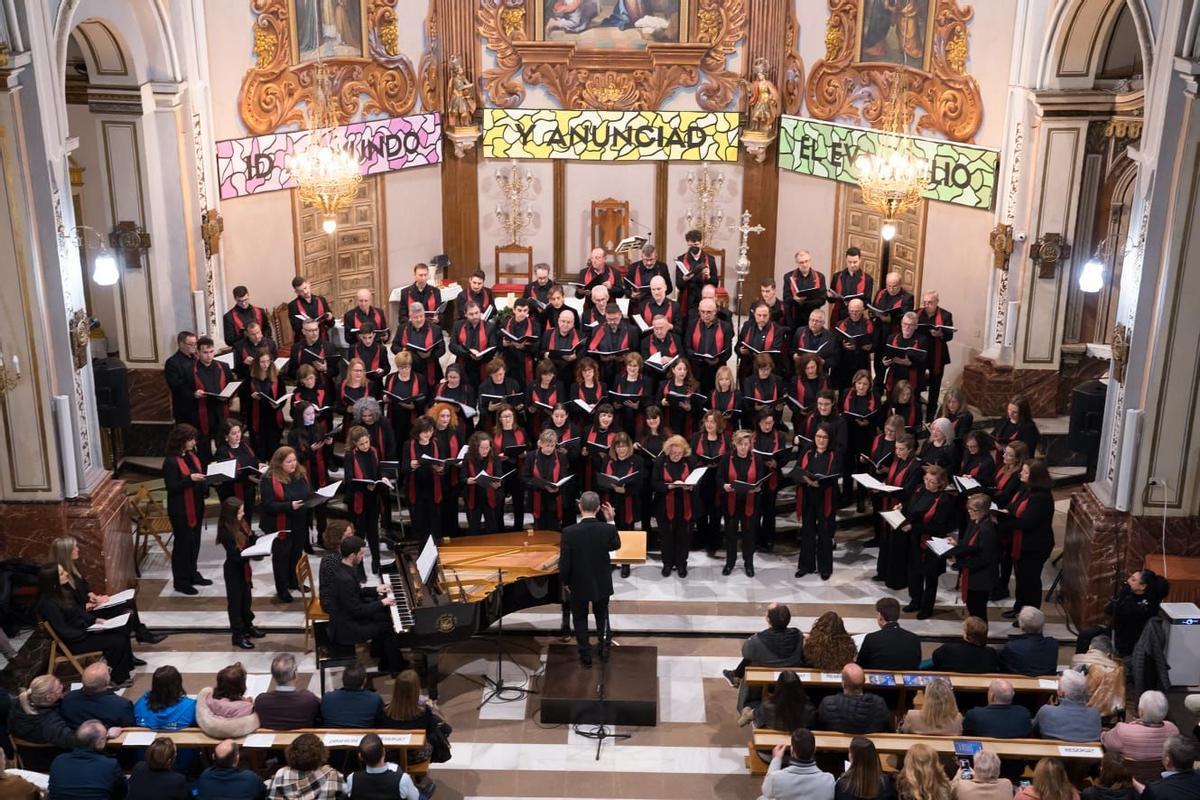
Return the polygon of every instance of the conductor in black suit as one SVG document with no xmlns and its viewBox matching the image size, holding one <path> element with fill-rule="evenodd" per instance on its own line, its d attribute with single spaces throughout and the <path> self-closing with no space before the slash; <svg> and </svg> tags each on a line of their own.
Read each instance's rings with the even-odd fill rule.
<svg viewBox="0 0 1200 800">
<path fill-rule="evenodd" d="M 610 597 L 613 593 L 610 552 L 620 548 L 620 539 L 617 527 L 596 517 L 601 508 L 599 494 L 587 490 L 579 497 L 578 504 L 581 520 L 576 524 L 568 526 L 562 532 L 559 568 L 563 584 L 567 586 L 580 661 L 583 667 L 590 668 L 592 663 L 588 626 L 588 606 L 591 602 L 598 634 L 600 659 L 607 662 L 611 640 L 608 606 Z M 613 518 L 613 509 L 608 505 L 603 509 L 607 518 Z"/>
<path fill-rule="evenodd" d="M 397 639 L 387 607 L 395 605 L 395 599 L 387 593 L 383 584 L 373 587 L 362 587 L 356 571 L 364 558 L 366 543 L 360 536 L 351 535 L 340 542 L 341 561 L 329 575 L 331 585 L 321 595 L 329 601 L 325 609 L 329 616 L 330 638 L 334 644 L 346 646 L 372 642 L 381 649 L 381 668 L 402 668 Z"/>
</svg>

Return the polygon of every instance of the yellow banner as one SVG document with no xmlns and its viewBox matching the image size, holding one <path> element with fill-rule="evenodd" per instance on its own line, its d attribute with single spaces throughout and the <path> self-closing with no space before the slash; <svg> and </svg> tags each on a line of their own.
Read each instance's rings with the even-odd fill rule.
<svg viewBox="0 0 1200 800">
<path fill-rule="evenodd" d="M 484 110 L 483 156 L 496 159 L 568 159 L 592 161 L 627 161 L 660 160 L 736 162 L 738 158 L 740 114 L 732 112 L 571 110 L 567 109 L 510 109 L 488 108 Z"/>
</svg>

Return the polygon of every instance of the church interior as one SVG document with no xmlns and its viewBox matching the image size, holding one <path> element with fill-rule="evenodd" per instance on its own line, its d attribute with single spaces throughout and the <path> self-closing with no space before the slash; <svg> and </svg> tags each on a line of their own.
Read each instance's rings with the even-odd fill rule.
<svg viewBox="0 0 1200 800">
<path fill-rule="evenodd" d="M 65 691 L 84 680 L 84 669 L 103 650 L 118 694 L 135 702 L 174 666 L 193 698 L 230 664 L 243 665 L 249 698 L 277 687 L 279 654 L 293 654 L 298 686 L 320 697 L 341 687 L 347 666 L 367 665 L 370 684 L 386 703 L 401 695 L 397 658 L 452 729 L 448 759 L 412 756 L 424 731 L 388 739 L 396 759 L 440 798 L 792 797 L 763 788 L 774 746 L 799 740 L 757 720 L 758 703 L 781 692 L 776 664 L 744 666 L 744 644 L 784 604 L 808 649 L 827 636 L 831 611 L 860 655 L 891 613 L 879 610 L 881 597 L 902 605 L 900 626 L 920 637 L 922 668 L 983 609 L 986 645 L 1000 652 L 1040 606 L 1057 668 L 1014 679 L 1016 702 L 1037 714 L 1101 629 L 1112 633 L 1113 600 L 1148 571 L 1171 588 L 1142 623 L 1158 619 L 1170 721 L 1190 739 L 1200 646 L 1200 0 L 0 0 L 0 621 L 10 643 L 0 687 L 17 698 L 43 675 L 56 673 Z M 84 601 L 130 591 L 132 664 L 117 665 L 106 648 L 74 646 L 45 617 L 44 566 L 55 562 Z M 576 654 L 580 602 L 587 646 L 588 598 L 565 567 L 569 530 L 597 512 L 620 530 L 595 660 Z M 905 772 L 905 752 L 923 740 L 953 762 L 956 737 L 916 737 L 896 730 L 907 706 L 921 707 L 924 689 L 867 669 L 897 718 L 873 737 L 885 774 Z M 340 640 L 338 610 L 324 608 L 326 567 L 382 586 L 372 642 Z M 1078 789 L 1107 755 L 1099 740 L 994 746 L 1033 783 L 1038 760 L 1063 759 Z M 982 526 L 999 536 L 991 593 L 968 585 L 967 535 Z M 802 674 L 814 706 L 845 684 L 844 660 L 779 663 Z M 291 733 L 241 741 L 241 763 L 269 781 Z M 1139 715 L 1132 642 L 1117 642 L 1130 685 L 1104 729 Z M 850 735 L 816 733 L 817 763 L 849 768 Z M 221 738 L 191 726 L 172 733 L 202 768 Z M 337 764 L 362 735 L 312 723 Z M 1050 502 L 1033 555 L 1024 519 L 1031 496 Z M 143 725 L 107 741 L 128 772 Z M 901 444 L 916 465 L 909 480 L 872 456 L 878 448 L 898 466 Z M 3 748 L 35 779 L 34 744 Z M 952 686 L 988 691 L 989 681 L 954 674 Z M 254 537 L 271 537 L 256 559 L 237 555 Z M 330 539 L 348 521 L 364 541 Z"/>
</svg>

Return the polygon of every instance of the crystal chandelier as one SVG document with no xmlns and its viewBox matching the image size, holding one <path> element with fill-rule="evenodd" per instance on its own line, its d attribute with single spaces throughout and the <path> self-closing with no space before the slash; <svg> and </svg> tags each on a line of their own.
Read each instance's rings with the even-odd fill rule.
<svg viewBox="0 0 1200 800">
<path fill-rule="evenodd" d="M 900 214 L 917 206 L 930 183 L 930 163 L 921 152 L 915 140 L 905 135 L 906 127 L 905 99 L 906 93 L 906 77 L 898 71 L 893 82 L 895 89 L 883 114 L 883 132 L 879 134 L 877 152 L 859 155 L 854 162 L 854 171 L 865 203 L 883 215 L 885 236 L 890 232 L 894 236 L 896 219 Z"/>
<path fill-rule="evenodd" d="M 331 235 L 336 228 L 336 213 L 356 196 L 361 180 L 359 156 L 338 136 L 330 79 L 323 61 L 318 57 L 314 78 L 313 92 L 308 109 L 308 136 L 301 149 L 288 155 L 284 165 L 295 181 L 299 198 L 303 203 L 316 209 L 323 217 L 323 230 Z"/>
</svg>

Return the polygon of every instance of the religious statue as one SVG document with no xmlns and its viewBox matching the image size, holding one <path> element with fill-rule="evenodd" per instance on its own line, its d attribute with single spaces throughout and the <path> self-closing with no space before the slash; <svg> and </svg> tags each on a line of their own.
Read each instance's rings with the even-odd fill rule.
<svg viewBox="0 0 1200 800">
<path fill-rule="evenodd" d="M 775 84 L 766 77 L 766 62 L 760 58 L 755 64 L 755 78 L 751 86 L 751 91 L 749 99 L 749 130 L 761 133 L 769 133 L 772 129 L 781 109 L 780 94 Z"/>
<path fill-rule="evenodd" d="M 473 123 L 477 105 L 474 87 L 459 59 L 453 56 L 450 65 L 451 72 L 448 85 L 446 108 L 446 113 L 450 127 L 470 127 Z"/>
</svg>

